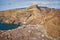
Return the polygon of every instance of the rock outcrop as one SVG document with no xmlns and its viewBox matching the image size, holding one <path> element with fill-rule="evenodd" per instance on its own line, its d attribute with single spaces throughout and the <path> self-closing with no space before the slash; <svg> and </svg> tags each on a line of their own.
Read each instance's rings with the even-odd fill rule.
<svg viewBox="0 0 60 40">
<path fill-rule="evenodd" d="M 47 36 L 47 35 L 44 28 L 42 27 L 44 26 L 39 25 L 41 26 L 34 25 L 36 26 L 32 26 L 26 25 L 28 26 L 23 26 L 20 28 L 15 29 L 13 30 L 9 30 L 1 33 L 0 36 L 0 40 L 52 40 L 52 38 Z"/>
<path fill-rule="evenodd" d="M 7 32 L 1 34 L 2 37 L 0 37 L 1 40 L 8 40 L 9 39 L 9 40 L 42 40 L 43 39 L 43 40 L 55 40 L 56 39 L 56 40 L 59 40 L 60 39 L 60 10 L 57 10 L 52 8 L 40 8 L 40 7 L 38 7 L 37 5 L 34 5 L 30 7 L 23 10 L 9 10 L 9 11 L 5 11 L 3 12 L 4 11 L 0 12 L 0 21 L 6 23 L 18 24 L 21 23 L 22 24 L 22 26 L 21 25 L 22 29 L 19 28 L 19 29 L 8 31 Z M 31 29 L 29 29 L 29 26 L 28 26 L 28 28 L 26 27 L 26 25 L 29 25 L 30 24 L 30 25 L 36 25 L 36 24 L 43 25 L 44 28 L 45 28 L 47 34 L 50 38 L 46 37 L 45 35 L 44 38 L 42 38 L 41 36 L 38 35 L 41 33 L 40 31 L 42 30 L 38 29 L 37 30 L 35 28 L 37 27 L 38 28 L 37 26 L 36 27 L 33 27 L 33 29 L 31 28 Z M 9 35 L 12 37 L 11 39 L 7 37 L 5 38 L 4 38 L 5 36 L 9 36 Z M 31 31 L 31 29 L 32 29 L 33 31 L 32 31 L 33 33 L 30 34 L 29 32 Z M 23 25 L 25 25 L 25 28 L 22 27 Z M 37 34 L 35 35 L 35 33 L 39 33 L 39 34 Z M 28 32 L 25 32 L 25 31 L 28 31 Z M 3 35 L 5 35 L 4 37 Z M 17 36 L 17 38 L 15 36 Z M 6 39 L 6 38 L 8 38 L 8 39 Z M 30 30 L 30 31 L 27 30 Z M 38 31 L 39 30 L 39 32 Z M 34 36 L 32 37 L 32 36 Z M 35 38 L 35 37 L 37 37 Z M 26 29 L 25 29 L 26 28 Z M 7 34 L 6 33 L 7 33 Z M 25 35 L 25 36 L 24 35 Z M 26 38 L 25 38 L 26 37 Z M 40 37 L 40 38 L 39 37 Z M 2 38 L 2 39 L 1 38 Z"/>
</svg>

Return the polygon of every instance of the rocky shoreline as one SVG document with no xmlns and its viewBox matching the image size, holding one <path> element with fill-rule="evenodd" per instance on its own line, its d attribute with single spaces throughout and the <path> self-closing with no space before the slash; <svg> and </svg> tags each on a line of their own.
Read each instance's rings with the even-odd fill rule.
<svg viewBox="0 0 60 40">
<path fill-rule="evenodd" d="M 17 24 L 22 25 L 17 28 L 12 30 L 3 30 L 5 31 L 1 30 L 0 33 L 0 40 L 60 40 L 60 10 L 56 10 L 52 8 L 41 8 L 36 5 L 34 5 L 32 6 L 27 8 L 23 10 L 12 10 L 1 12 L 0 13 L 0 22 L 2 22 L 10 24 Z M 38 25 L 36 24 L 43 25 L 43 26 L 39 27 L 41 26 L 26 26 L 29 25 Z M 43 33 L 40 31 L 44 30 L 46 30 L 47 35 L 43 34 L 46 32 L 44 31 L 43 32 Z M 20 27 L 20 28 L 19 29 L 19 27 Z M 39 28 L 40 28 L 40 29 L 39 30 Z"/>
</svg>

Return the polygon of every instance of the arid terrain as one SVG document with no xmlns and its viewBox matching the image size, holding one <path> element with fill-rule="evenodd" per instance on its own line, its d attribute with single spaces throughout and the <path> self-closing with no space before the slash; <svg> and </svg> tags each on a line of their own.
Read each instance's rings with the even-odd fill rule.
<svg viewBox="0 0 60 40">
<path fill-rule="evenodd" d="M 60 40 L 60 10 L 52 8 L 42 7 L 37 6 L 39 5 L 33 5 L 29 7 L 24 9 L 17 9 L 2 11 L 0 13 L 0 22 L 11 24 L 16 24 L 20 25 L 18 28 L 10 30 L 0 30 L 0 40 Z"/>
</svg>

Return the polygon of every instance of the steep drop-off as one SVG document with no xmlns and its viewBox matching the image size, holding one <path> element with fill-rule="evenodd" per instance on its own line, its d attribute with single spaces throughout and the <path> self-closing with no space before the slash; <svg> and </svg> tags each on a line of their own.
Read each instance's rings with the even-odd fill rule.
<svg viewBox="0 0 60 40">
<path fill-rule="evenodd" d="M 27 26 L 25 25 L 35 25 L 40 24 L 38 25 L 43 25 L 43 26 L 45 29 L 47 33 L 47 35 L 53 38 L 53 40 L 56 38 L 56 40 L 58 40 L 60 39 L 60 10 L 57 10 L 53 8 L 48 8 L 38 7 L 37 5 L 33 5 L 33 6 L 27 8 L 23 10 L 12 10 L 4 11 L 0 12 L 0 21 L 5 23 L 12 24 L 10 23 L 14 24 L 18 24 L 21 23 L 19 24 L 23 26 L 23 25 Z M 26 31 L 23 31 L 19 33 L 25 32 Z M 27 31 L 28 28 L 25 27 Z M 21 29 L 19 30 L 18 31 L 18 32 L 22 30 Z M 51 40 L 49 39 L 47 39 L 47 40 Z M 44 38 L 40 39 L 41 40 Z M 32 40 L 34 39 L 29 39 Z M 14 30 L 13 32 L 15 32 Z M 27 38 L 26 40 L 28 40 Z M 37 38 L 36 40 L 38 40 Z M 28 27 L 29 27 L 30 26 L 28 26 Z M 36 27 L 37 27 L 37 26 L 36 25 Z M 34 29 L 34 28 L 33 27 L 33 29 Z M 11 29 L 11 31 L 12 31 L 12 30 Z M 17 32 L 17 31 L 16 30 L 16 32 Z M 33 32 L 34 32 L 34 31 L 33 30 Z M 12 35 L 12 32 L 11 33 Z M 29 33 L 28 32 L 28 34 L 29 34 Z M 33 34 L 32 33 L 32 35 L 33 35 Z M 59 39 L 57 39 L 57 38 L 58 38 Z M 14 39 L 13 38 L 13 40 L 14 40 Z M 22 38 L 22 40 L 23 40 L 23 39 Z M 25 39 L 24 38 L 24 40 L 25 40 Z M 46 40 L 46 39 L 45 39 L 45 40 Z"/>
</svg>

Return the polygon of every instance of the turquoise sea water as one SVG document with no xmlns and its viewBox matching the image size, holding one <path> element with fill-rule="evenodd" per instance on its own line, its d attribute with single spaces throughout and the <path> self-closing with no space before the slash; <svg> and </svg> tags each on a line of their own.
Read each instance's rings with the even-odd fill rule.
<svg viewBox="0 0 60 40">
<path fill-rule="evenodd" d="M 9 24 L 0 22 L 0 30 L 9 30 L 17 28 L 19 26 L 16 24 Z"/>
</svg>

